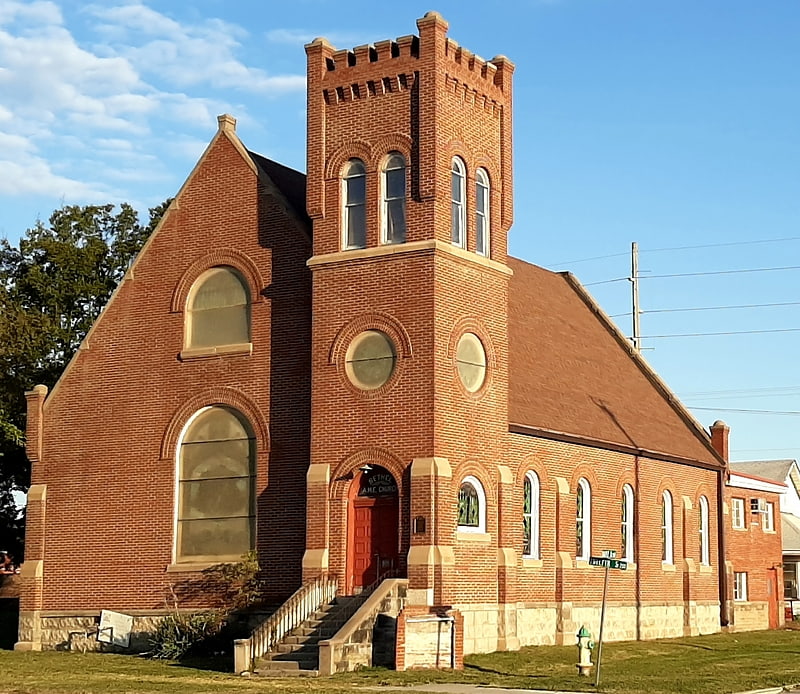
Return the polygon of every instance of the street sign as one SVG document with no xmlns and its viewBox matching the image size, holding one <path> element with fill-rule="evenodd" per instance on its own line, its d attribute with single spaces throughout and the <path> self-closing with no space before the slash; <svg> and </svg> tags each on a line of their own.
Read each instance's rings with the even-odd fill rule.
<svg viewBox="0 0 800 694">
<path fill-rule="evenodd" d="M 612 558 L 610 559 L 616 558 L 616 550 L 603 550 L 601 554 L 602 558 Z"/>
<path fill-rule="evenodd" d="M 589 557 L 589 563 L 591 566 L 595 566 L 615 569 L 626 570 L 627 568 L 627 562 L 623 560 L 619 560 L 606 557 Z"/>
</svg>

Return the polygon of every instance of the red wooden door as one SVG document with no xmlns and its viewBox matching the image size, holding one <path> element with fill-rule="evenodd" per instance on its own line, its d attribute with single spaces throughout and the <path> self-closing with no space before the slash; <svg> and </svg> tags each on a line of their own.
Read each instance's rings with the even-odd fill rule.
<svg viewBox="0 0 800 694">
<path fill-rule="evenodd" d="M 370 585 L 382 575 L 388 574 L 397 566 L 398 556 L 398 499 L 395 486 L 395 493 L 382 496 L 357 496 L 351 499 L 349 517 L 348 566 L 349 564 L 348 588 L 353 591 Z M 357 488 L 363 489 L 368 488 L 363 480 L 356 480 Z"/>
</svg>

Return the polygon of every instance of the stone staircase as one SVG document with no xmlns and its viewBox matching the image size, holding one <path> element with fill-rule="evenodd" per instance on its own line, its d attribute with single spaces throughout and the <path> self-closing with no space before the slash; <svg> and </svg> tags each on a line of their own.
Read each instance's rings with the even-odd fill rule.
<svg viewBox="0 0 800 694">
<path fill-rule="evenodd" d="M 271 651 L 257 660 L 254 674 L 261 676 L 279 676 L 314 677 L 318 675 L 319 657 L 319 642 L 333 637 L 364 602 L 369 595 L 337 596 L 331 603 L 324 605 L 282 639 Z"/>
</svg>

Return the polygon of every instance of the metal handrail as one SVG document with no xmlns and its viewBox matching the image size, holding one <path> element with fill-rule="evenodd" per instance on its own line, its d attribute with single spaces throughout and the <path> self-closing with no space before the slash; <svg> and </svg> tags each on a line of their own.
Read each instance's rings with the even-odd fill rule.
<svg viewBox="0 0 800 694">
<path fill-rule="evenodd" d="M 272 650 L 284 637 L 301 624 L 324 605 L 330 603 L 336 596 L 338 583 L 336 579 L 325 574 L 302 586 L 274 613 L 257 627 L 253 631 L 250 637 L 250 657 L 251 663 Z"/>
</svg>

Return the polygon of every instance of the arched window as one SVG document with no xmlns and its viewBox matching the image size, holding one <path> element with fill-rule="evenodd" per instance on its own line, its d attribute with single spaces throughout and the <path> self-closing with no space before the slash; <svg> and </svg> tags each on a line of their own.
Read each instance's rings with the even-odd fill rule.
<svg viewBox="0 0 800 694">
<path fill-rule="evenodd" d="M 701 496 L 699 500 L 699 522 L 700 556 L 700 563 L 704 565 L 710 565 L 709 522 L 709 507 L 707 497 Z"/>
<path fill-rule="evenodd" d="M 540 485 L 538 475 L 532 471 L 528 471 L 524 477 L 523 500 L 523 557 L 540 559 Z"/>
<path fill-rule="evenodd" d="M 406 195 L 406 163 L 404 158 L 399 152 L 392 152 L 386 160 L 382 173 L 382 195 L 383 199 L 382 212 L 382 243 L 389 244 L 404 243 L 406 239 L 405 203 Z"/>
<path fill-rule="evenodd" d="M 255 440 L 248 423 L 237 411 L 214 405 L 199 411 L 188 424 L 182 437 L 179 449 L 177 503 L 176 562 L 198 562 L 235 560 L 254 547 L 254 518 Z"/>
<path fill-rule="evenodd" d="M 661 529 L 662 545 L 662 562 L 666 564 L 674 564 L 673 547 L 673 513 L 672 496 L 669 491 L 664 491 L 662 495 Z"/>
<path fill-rule="evenodd" d="M 345 249 L 365 248 L 366 244 L 366 218 L 365 214 L 366 194 L 366 170 L 362 161 L 358 159 L 351 159 L 345 166 L 342 182 L 343 218 L 344 237 L 343 242 Z"/>
<path fill-rule="evenodd" d="M 451 239 L 453 244 L 464 248 L 466 241 L 466 168 L 463 161 L 458 157 L 454 157 L 452 161 L 451 172 Z"/>
<path fill-rule="evenodd" d="M 468 475 L 462 481 L 459 489 L 458 502 L 458 530 L 462 532 L 471 532 L 482 533 L 486 532 L 486 497 L 483 487 L 477 478 Z"/>
<path fill-rule="evenodd" d="M 577 502 L 576 515 L 576 559 L 588 560 L 591 553 L 591 489 L 589 483 L 585 478 L 581 478 L 578 483 L 576 498 Z"/>
<path fill-rule="evenodd" d="M 623 560 L 627 562 L 634 562 L 634 494 L 632 486 L 628 484 L 623 486 L 621 516 L 621 550 Z"/>
<path fill-rule="evenodd" d="M 476 240 L 476 252 L 481 255 L 489 257 L 490 253 L 490 183 L 488 175 L 485 169 L 479 168 L 476 172 L 476 201 L 475 218 Z"/>
<path fill-rule="evenodd" d="M 188 349 L 201 349 L 232 345 L 246 344 L 250 342 L 250 301 L 249 292 L 246 284 L 237 271 L 230 267 L 215 267 L 204 272 L 196 281 L 189 295 L 186 317 L 186 341 Z"/>
</svg>

